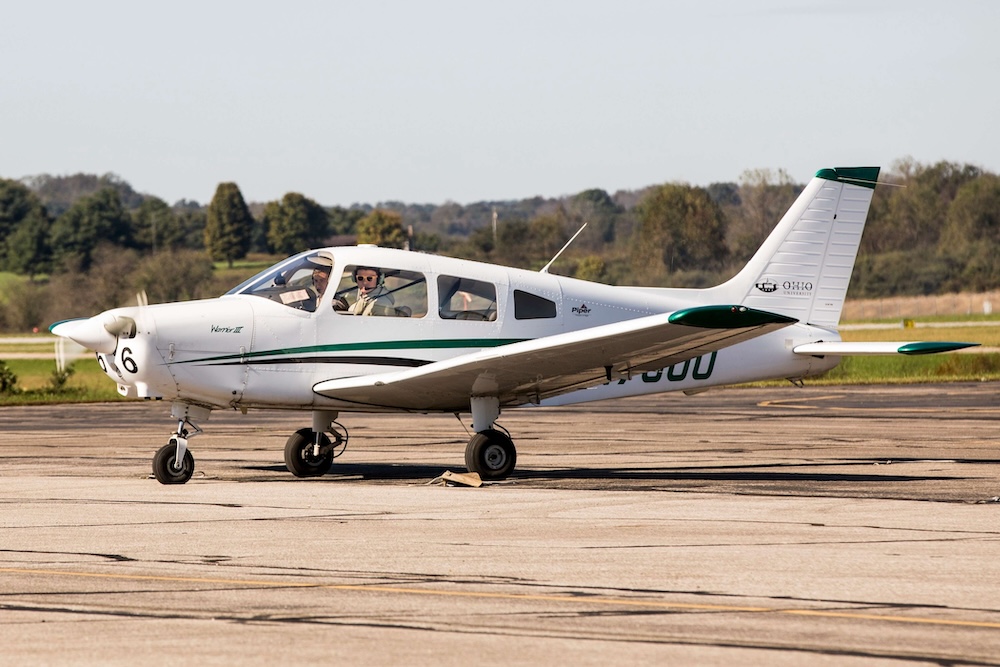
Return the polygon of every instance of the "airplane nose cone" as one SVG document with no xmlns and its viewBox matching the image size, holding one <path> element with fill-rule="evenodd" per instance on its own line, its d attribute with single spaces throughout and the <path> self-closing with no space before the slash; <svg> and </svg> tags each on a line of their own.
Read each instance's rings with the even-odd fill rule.
<svg viewBox="0 0 1000 667">
<path fill-rule="evenodd" d="M 117 346 L 117 335 L 110 330 L 118 328 L 118 320 L 120 319 L 106 313 L 88 319 L 72 320 L 58 323 L 49 328 L 52 333 L 69 339 L 88 349 L 105 354 L 110 354 L 114 352 Z"/>
</svg>

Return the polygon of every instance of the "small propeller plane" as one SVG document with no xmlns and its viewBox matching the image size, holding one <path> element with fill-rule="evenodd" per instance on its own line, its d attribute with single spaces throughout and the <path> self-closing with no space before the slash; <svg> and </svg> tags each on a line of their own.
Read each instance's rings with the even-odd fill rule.
<svg viewBox="0 0 1000 667">
<path fill-rule="evenodd" d="M 124 396 L 169 401 L 177 428 L 153 458 L 153 475 L 163 484 L 187 483 L 194 471 L 194 459 L 187 445 L 215 409 L 276 408 L 311 412 L 311 425 L 289 436 L 284 453 L 287 469 L 297 477 L 322 476 L 348 441 L 347 429 L 336 421 L 341 412 L 471 413 L 474 434 L 465 449 L 466 467 L 488 481 L 507 478 L 516 466 L 516 449 L 508 432 L 496 422 L 502 410 L 522 406 L 565 404 L 659 392 L 696 393 L 711 387 L 774 378 L 797 381 L 832 369 L 845 354 L 926 354 L 959 349 L 973 344 L 940 342 L 842 343 L 837 327 L 878 174 L 879 167 L 820 169 L 745 267 L 728 282 L 706 289 L 619 287 L 526 270 L 368 245 L 310 250 L 285 259 L 215 299 L 116 308 L 92 317 L 55 323 L 49 330 L 96 352 L 98 362 Z"/>
</svg>

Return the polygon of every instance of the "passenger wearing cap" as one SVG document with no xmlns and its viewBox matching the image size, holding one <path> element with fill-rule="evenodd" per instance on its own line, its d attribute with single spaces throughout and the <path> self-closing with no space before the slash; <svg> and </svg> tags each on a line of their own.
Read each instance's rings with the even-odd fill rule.
<svg viewBox="0 0 1000 667">
<path fill-rule="evenodd" d="M 393 297 L 389 294 L 383 283 L 383 276 L 380 268 L 359 266 L 353 271 L 353 276 L 358 288 L 358 298 L 350 307 L 348 312 L 357 315 L 393 316 L 397 315 Z"/>
<path fill-rule="evenodd" d="M 333 266 L 333 258 L 324 252 L 318 254 L 308 258 L 308 263 L 312 266 L 311 285 L 308 289 L 310 296 L 311 307 L 305 306 L 309 310 L 314 310 L 327 289 Z M 333 309 L 338 310 L 344 310 L 348 307 L 346 301 L 341 297 L 335 297 L 333 301 Z"/>
</svg>

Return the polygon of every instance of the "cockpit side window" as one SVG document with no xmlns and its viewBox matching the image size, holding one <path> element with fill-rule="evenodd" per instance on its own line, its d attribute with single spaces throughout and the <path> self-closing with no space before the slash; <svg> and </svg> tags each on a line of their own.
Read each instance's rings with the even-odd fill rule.
<svg viewBox="0 0 1000 667">
<path fill-rule="evenodd" d="M 474 279 L 442 275 L 438 279 L 439 307 L 439 316 L 443 319 L 477 321 L 494 321 L 497 316 L 497 293 L 495 285 L 491 283 Z"/>
<path fill-rule="evenodd" d="M 513 293 L 514 299 L 514 309 L 515 319 L 521 320 L 555 318 L 557 314 L 556 304 L 552 301 L 543 297 L 527 292 L 515 289 Z"/>
<path fill-rule="evenodd" d="M 336 291 L 333 296 L 334 310 L 343 315 L 364 315 L 421 318 L 427 314 L 428 308 L 427 285 L 425 276 L 421 273 L 407 270 L 378 266 L 348 265 L 339 279 Z"/>
<path fill-rule="evenodd" d="M 314 312 L 326 289 L 334 263 L 333 256 L 329 251 L 321 250 L 298 257 L 263 272 L 229 292 L 230 294 L 243 293 L 269 299 L 290 307 L 310 312 Z"/>
</svg>

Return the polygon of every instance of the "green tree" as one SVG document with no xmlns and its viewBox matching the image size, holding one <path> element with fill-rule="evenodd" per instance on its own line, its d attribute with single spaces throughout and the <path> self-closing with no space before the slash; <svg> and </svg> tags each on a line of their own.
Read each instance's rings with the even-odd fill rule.
<svg viewBox="0 0 1000 667">
<path fill-rule="evenodd" d="M 38 273 L 44 273 L 50 270 L 52 250 L 49 243 L 50 233 L 50 223 L 46 217 L 22 221 L 6 239 L 6 244 L 8 253 L 5 265 L 8 270 L 19 274 L 28 275 L 32 280 Z"/>
<path fill-rule="evenodd" d="M 170 233 L 163 235 L 162 239 L 165 247 L 177 249 L 205 250 L 204 240 L 207 215 L 204 209 L 196 207 L 180 207 L 174 205 L 176 227 L 171 228 Z"/>
<path fill-rule="evenodd" d="M 942 161 L 930 166 L 919 164 L 908 158 L 895 164 L 884 180 L 899 187 L 876 188 L 859 254 L 882 253 L 892 251 L 909 251 L 917 249 L 931 249 L 937 246 L 949 207 L 963 185 L 978 178 L 982 173 L 978 167 Z"/>
<path fill-rule="evenodd" d="M 593 248 L 601 244 L 613 243 L 615 239 L 616 223 L 618 217 L 623 212 L 623 208 L 615 203 L 606 191 L 599 189 L 588 189 L 571 198 L 568 204 L 568 214 L 577 227 L 585 222 L 588 226 L 588 231 L 576 241 L 582 246 Z"/>
<path fill-rule="evenodd" d="M 163 200 L 156 197 L 147 197 L 142 202 L 131 214 L 133 223 L 133 235 L 136 247 L 141 250 L 150 250 L 154 252 L 172 247 L 172 243 L 166 243 L 166 238 L 176 242 L 178 224 L 175 213 Z"/>
<path fill-rule="evenodd" d="M 720 208 L 709 196 L 705 189 L 684 184 L 666 184 L 653 189 L 638 207 L 639 225 L 635 233 L 633 262 L 636 272 L 650 280 L 660 276 L 665 268 L 668 273 L 690 269 L 717 270 L 727 258 L 727 248 L 725 243 L 726 219 Z"/>
<path fill-rule="evenodd" d="M 141 259 L 129 278 L 136 289 L 145 291 L 150 303 L 158 303 L 179 301 L 216 296 L 212 291 L 213 264 L 206 252 L 186 249 L 175 250 L 168 249 Z"/>
<path fill-rule="evenodd" d="M 53 275 L 48 286 L 47 317 L 48 322 L 77 317 L 88 317 L 112 307 L 135 305 L 137 289 L 132 280 L 132 274 L 140 261 L 138 253 L 134 250 L 103 244 L 94 249 L 92 266 L 85 272 L 72 271 Z"/>
<path fill-rule="evenodd" d="M 235 260 L 244 258 L 248 253 L 252 238 L 254 221 L 239 189 L 235 182 L 220 183 L 206 212 L 205 239 L 205 246 L 214 261 L 227 261 L 231 268 Z"/>
<path fill-rule="evenodd" d="M 359 220 L 357 224 L 358 243 L 371 243 L 382 247 L 401 248 L 405 247 L 408 237 L 402 223 L 402 217 L 399 213 L 377 209 Z"/>
<path fill-rule="evenodd" d="M 573 276 L 579 279 L 597 282 L 605 281 L 607 274 L 607 267 L 604 259 L 596 255 L 587 255 L 578 262 Z"/>
<path fill-rule="evenodd" d="M 11 331 L 24 332 L 30 331 L 35 327 L 41 327 L 44 323 L 47 304 L 46 285 L 25 281 L 16 281 L 9 284 L 5 294 L 6 304 L 4 320 L 6 328 Z"/>
<path fill-rule="evenodd" d="M 118 191 L 111 188 L 105 188 L 92 195 L 81 198 L 55 220 L 52 226 L 51 243 L 56 264 L 65 270 L 89 270 L 95 248 L 102 243 L 123 247 L 132 247 L 130 214 L 123 207 Z"/>
<path fill-rule="evenodd" d="M 957 289 L 990 290 L 1000 286 L 1000 188 L 1000 177 L 993 174 L 984 174 L 974 180 L 967 182 L 958 189 L 946 217 L 946 223 L 941 235 L 941 253 L 950 259 L 953 266 L 960 267 L 960 274 L 951 287 Z"/>
<path fill-rule="evenodd" d="M 24 185 L 16 181 L 4 179 L 0 179 L 0 269 L 33 276 L 37 273 L 46 271 L 51 254 L 51 249 L 48 242 L 51 222 L 46 211 L 39 198 Z"/>
<path fill-rule="evenodd" d="M 753 169 L 742 173 L 737 199 L 739 207 L 727 207 L 731 214 L 727 235 L 727 247 L 734 258 L 743 261 L 751 257 L 778 222 L 801 191 L 802 187 L 794 183 L 785 170 Z M 718 189 L 714 193 L 713 201 L 719 201 L 719 196 L 727 196 L 732 201 L 733 193 Z"/>
<path fill-rule="evenodd" d="M 570 236 L 567 230 L 568 218 L 565 210 L 561 206 L 555 213 L 536 217 L 529 222 L 530 236 L 529 242 L 534 254 L 547 262 L 564 246 Z"/>
<path fill-rule="evenodd" d="M 284 254 L 292 254 L 305 249 L 318 247 L 328 238 L 330 229 L 330 221 L 326 210 L 316 202 L 298 193 L 286 193 L 280 202 L 269 202 L 264 209 L 263 219 L 268 245 L 272 251 Z"/>
<path fill-rule="evenodd" d="M 135 192 L 129 183 L 113 173 L 109 173 L 99 176 L 92 174 L 79 173 L 68 176 L 54 176 L 43 174 L 25 179 L 28 186 L 37 194 L 52 216 L 58 217 L 83 197 L 91 196 L 104 189 L 112 189 L 118 192 L 120 200 L 127 209 L 135 208 L 140 205 L 144 195 Z"/>
<path fill-rule="evenodd" d="M 358 208 L 347 209 L 339 206 L 335 206 L 328 209 L 328 215 L 330 230 L 333 235 L 352 235 L 356 234 L 356 228 L 358 221 L 366 215 L 365 211 Z"/>
<path fill-rule="evenodd" d="M 0 360 L 0 394 L 13 394 L 18 393 L 18 379 L 16 375 L 4 361 Z"/>
</svg>

